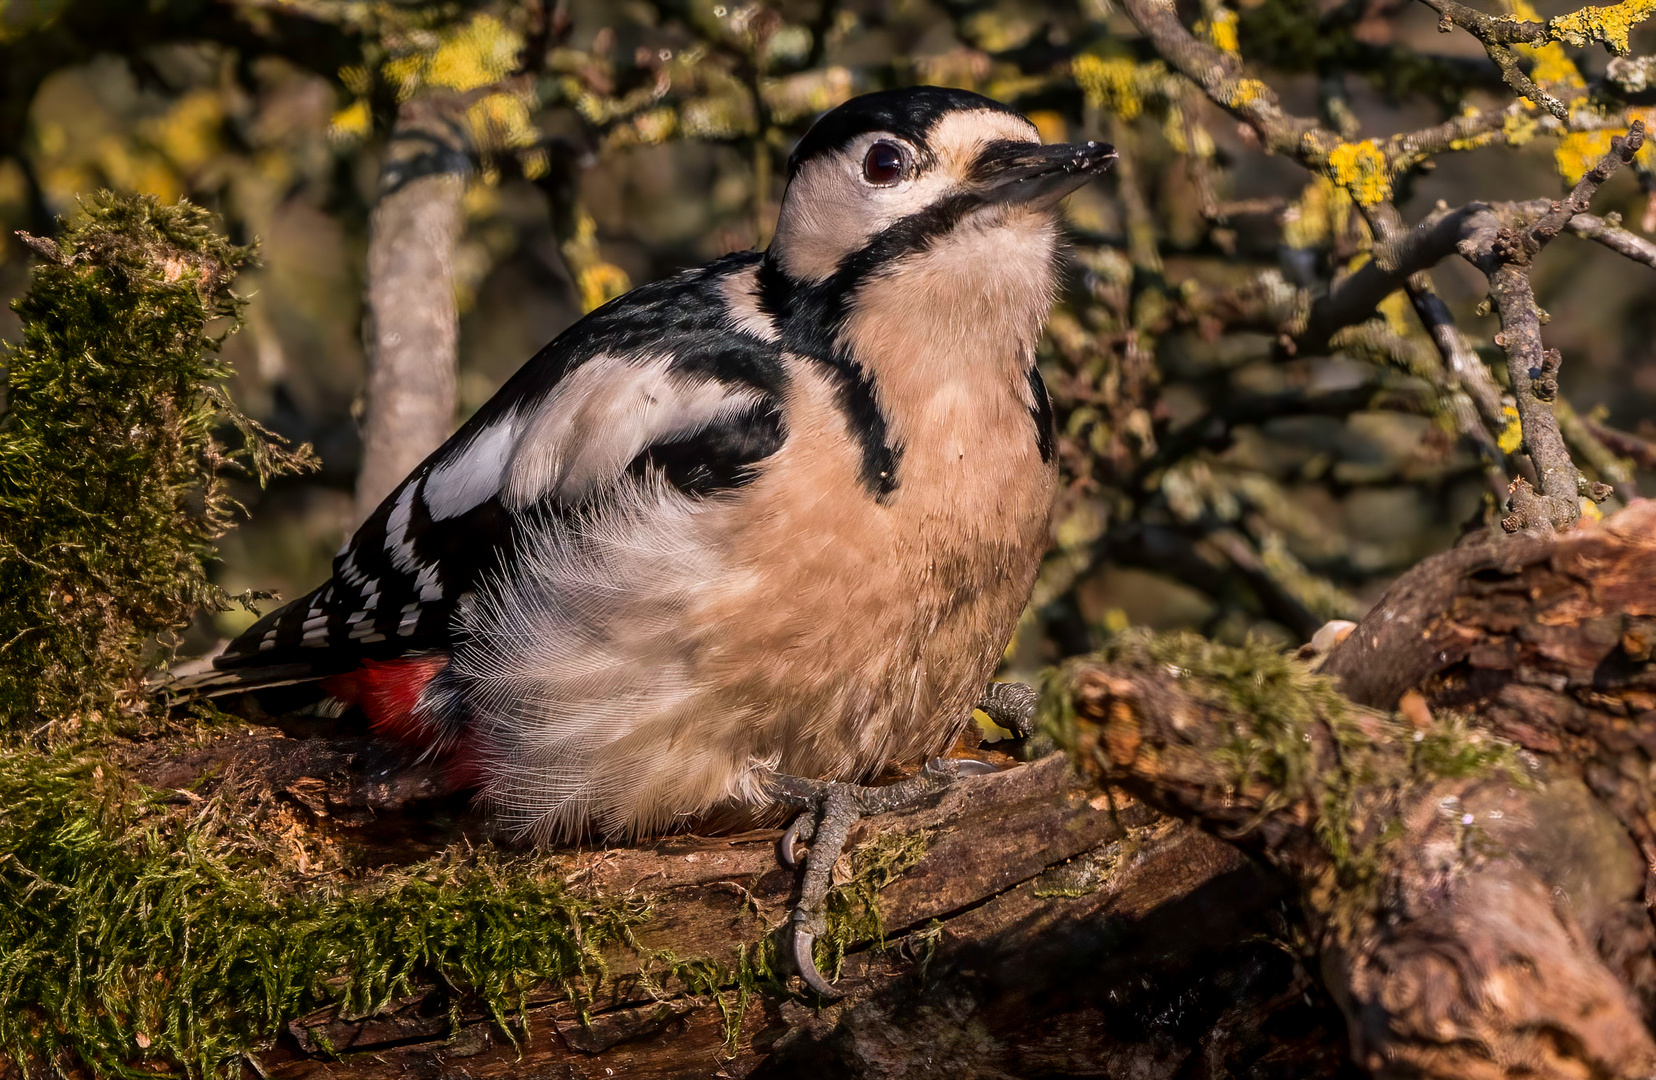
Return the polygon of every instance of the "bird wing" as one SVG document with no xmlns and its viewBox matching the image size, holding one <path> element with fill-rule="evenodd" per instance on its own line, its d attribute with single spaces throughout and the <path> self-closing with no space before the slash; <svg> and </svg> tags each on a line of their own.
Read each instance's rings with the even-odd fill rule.
<svg viewBox="0 0 1656 1080">
<path fill-rule="evenodd" d="M 781 395 L 785 377 L 778 347 L 739 325 L 728 309 L 719 282 L 756 258 L 737 256 L 630 293 L 575 324 L 516 374 L 489 402 L 392 492 L 336 555 L 331 580 L 254 624 L 214 662 L 220 672 L 245 671 L 240 686 L 263 681 L 256 671 L 281 672 L 282 681 L 335 674 L 362 663 L 448 646 L 456 609 L 488 575 L 506 572 L 551 517 L 573 514 L 627 485 L 661 481 L 696 499 L 745 484 L 784 438 Z"/>
</svg>

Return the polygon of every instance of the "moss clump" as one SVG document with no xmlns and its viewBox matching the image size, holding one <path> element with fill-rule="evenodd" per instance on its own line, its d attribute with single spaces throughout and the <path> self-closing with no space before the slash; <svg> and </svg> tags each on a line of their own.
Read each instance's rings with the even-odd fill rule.
<svg viewBox="0 0 1656 1080">
<path fill-rule="evenodd" d="M 360 1014 L 436 980 L 466 990 L 502 1023 L 532 987 L 602 977 L 601 951 L 625 940 L 647 914 L 641 903 L 583 898 L 536 874 L 534 862 L 484 854 L 422 864 L 352 884 L 319 885 L 291 872 L 269 854 L 239 815 L 179 806 L 178 798 L 124 781 L 112 765 L 89 752 L 13 750 L 0 760 L 0 960 L 0 1056 L 62 1074 L 79 1062 L 99 1076 L 216 1075 L 245 1050 L 275 1036 L 283 1023 L 310 1009 L 339 1001 Z"/>
<path fill-rule="evenodd" d="M 1408 793 L 1447 780 L 1487 777 L 1529 782 L 1515 748 L 1450 714 L 1435 717 L 1430 729 L 1415 730 L 1393 718 L 1365 712 L 1342 697 L 1332 682 L 1273 644 L 1251 641 L 1239 647 L 1226 646 L 1186 633 L 1163 636 L 1127 632 L 1088 661 L 1161 672 L 1176 678 L 1184 691 L 1236 718 L 1222 740 L 1206 744 L 1229 789 L 1256 804 L 1260 819 L 1289 805 L 1313 806 L 1315 836 L 1333 865 L 1337 885 L 1356 894 L 1374 880 L 1384 859 L 1384 847 L 1400 833 L 1394 809 L 1408 800 Z M 1062 746 L 1078 746 L 1076 722 L 1061 673 L 1043 695 L 1043 720 Z"/>
<path fill-rule="evenodd" d="M 1273 644 L 1251 640 L 1241 646 L 1223 646 L 1187 632 L 1160 637 L 1125 634 L 1112 645 L 1113 661 L 1160 668 L 1174 674 L 1188 691 L 1245 720 L 1232 728 L 1229 739 L 1216 750 L 1217 758 L 1229 769 L 1235 789 L 1263 791 L 1260 813 L 1268 813 L 1287 803 L 1308 800 L 1318 807 L 1317 833 L 1336 865 L 1346 865 L 1353 857 L 1352 801 L 1356 790 L 1374 779 L 1366 751 L 1369 742 L 1354 725 L 1350 706 L 1331 683 Z M 1340 753 L 1338 769 L 1321 768 L 1309 731 L 1319 725 L 1327 729 Z"/>
<path fill-rule="evenodd" d="M 827 932 L 817 944 L 818 970 L 833 972 L 836 979 L 842 969 L 845 956 L 850 946 L 859 941 L 870 941 L 877 949 L 886 946 L 885 925 L 877 901 L 879 893 L 921 861 L 930 845 L 932 833 L 927 831 L 882 833 L 857 848 L 852 855 L 852 878 L 831 890 L 827 899 Z"/>
<path fill-rule="evenodd" d="M 14 305 L 23 322 L 23 340 L 5 353 L 6 399 L 0 422 L 0 631 L 0 725 L 139 706 L 144 644 L 205 608 L 222 608 L 228 599 L 207 579 L 205 567 L 236 506 L 222 479 L 227 470 L 245 466 L 260 479 L 303 465 L 309 452 L 291 453 L 234 407 L 217 384 L 229 371 L 215 355 L 222 337 L 208 334 L 214 323 L 233 329 L 242 303 L 229 286 L 254 256 L 214 233 L 208 212 L 185 203 L 167 208 L 150 197 L 120 197 L 104 193 L 90 199 L 57 241 L 29 238 L 41 258 L 28 293 Z M 214 434 L 228 426 L 240 430 L 240 445 L 231 451 Z"/>
</svg>

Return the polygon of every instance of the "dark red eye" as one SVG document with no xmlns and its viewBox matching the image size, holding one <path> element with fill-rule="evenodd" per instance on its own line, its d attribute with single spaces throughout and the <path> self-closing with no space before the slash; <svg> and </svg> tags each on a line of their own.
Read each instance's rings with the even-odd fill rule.
<svg viewBox="0 0 1656 1080">
<path fill-rule="evenodd" d="M 904 156 L 902 149 L 892 142 L 879 141 L 872 144 L 867 153 L 863 165 L 864 176 L 868 182 L 878 185 L 889 185 L 897 182 L 903 176 Z"/>
</svg>

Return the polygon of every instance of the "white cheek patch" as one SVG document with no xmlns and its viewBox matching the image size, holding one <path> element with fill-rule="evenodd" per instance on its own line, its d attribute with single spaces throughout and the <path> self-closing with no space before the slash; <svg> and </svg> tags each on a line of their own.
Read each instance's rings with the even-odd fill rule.
<svg viewBox="0 0 1656 1080">
<path fill-rule="evenodd" d="M 462 515 L 497 494 L 502 486 L 505 470 L 517 441 L 518 414 L 513 412 L 485 428 L 467 445 L 428 474 L 421 494 L 433 520 L 443 520 Z"/>
<path fill-rule="evenodd" d="M 845 258 L 900 221 L 936 205 L 969 183 L 968 175 L 985 145 L 997 140 L 1040 143 L 1035 127 L 1022 117 L 989 109 L 952 112 L 941 118 L 925 138 L 932 154 L 920 173 L 888 186 L 871 185 L 863 178 L 863 162 L 871 146 L 878 141 L 898 142 L 917 154 L 911 143 L 888 132 L 870 132 L 855 139 L 838 153 L 806 163 L 790 183 L 785 195 L 774 247 L 790 277 L 817 282 L 830 276 Z"/>
</svg>

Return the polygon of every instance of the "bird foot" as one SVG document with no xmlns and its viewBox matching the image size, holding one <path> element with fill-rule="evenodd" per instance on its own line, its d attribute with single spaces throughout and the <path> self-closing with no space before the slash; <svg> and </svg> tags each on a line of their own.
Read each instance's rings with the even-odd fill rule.
<svg viewBox="0 0 1656 1080">
<path fill-rule="evenodd" d="M 1035 733 L 1039 692 L 1028 684 L 1005 682 L 988 684 L 975 708 L 987 714 L 996 725 L 1012 733 L 1014 738 L 1027 739 Z"/>
<path fill-rule="evenodd" d="M 994 766 L 974 760 L 935 758 L 915 776 L 891 785 L 873 787 L 784 776 L 774 777 L 771 788 L 774 799 L 801 810 L 779 840 L 779 861 L 792 870 L 804 863 L 799 899 L 790 916 L 786 948 L 799 975 L 810 989 L 825 999 L 834 1000 L 844 996 L 818 972 L 814 957 L 814 943 L 826 929 L 826 905 L 833 866 L 843 852 L 849 830 L 860 818 L 912 806 L 962 777 L 995 772 Z M 802 860 L 799 844 L 809 845 Z"/>
</svg>

